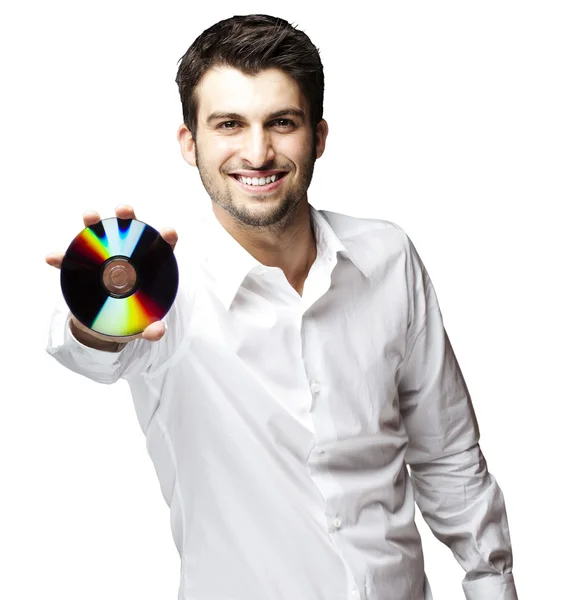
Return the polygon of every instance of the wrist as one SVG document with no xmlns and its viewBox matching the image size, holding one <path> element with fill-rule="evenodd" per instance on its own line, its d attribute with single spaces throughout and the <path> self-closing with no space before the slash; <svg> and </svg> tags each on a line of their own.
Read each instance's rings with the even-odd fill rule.
<svg viewBox="0 0 562 600">
<path fill-rule="evenodd" d="M 125 347 L 126 343 L 120 343 L 116 341 L 103 340 L 98 338 L 94 335 L 85 331 L 78 325 L 72 316 L 70 319 L 70 331 L 75 339 L 82 344 L 91 348 L 108 352 L 120 352 Z"/>
</svg>

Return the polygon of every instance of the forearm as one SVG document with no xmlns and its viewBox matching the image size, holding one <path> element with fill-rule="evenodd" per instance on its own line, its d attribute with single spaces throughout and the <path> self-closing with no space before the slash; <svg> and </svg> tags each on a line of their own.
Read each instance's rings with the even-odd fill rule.
<svg viewBox="0 0 562 600">
<path fill-rule="evenodd" d="M 187 328 L 187 323 L 183 322 L 185 329 L 177 326 L 177 304 L 183 301 L 183 313 L 189 318 L 191 311 L 191 303 L 182 300 L 185 296 L 178 291 L 178 297 L 167 315 L 162 319 L 167 329 L 162 340 L 152 342 L 140 337 L 119 346 L 113 342 L 102 342 L 98 346 L 97 341 L 92 342 L 91 337 L 82 338 L 79 329 L 72 326 L 70 314 L 62 296 L 52 314 L 46 347 L 46 351 L 66 368 L 100 383 L 112 384 L 120 378 L 127 379 L 143 373 L 158 360 L 161 364 L 172 355 L 183 339 L 183 333 Z"/>
<path fill-rule="evenodd" d="M 466 572 L 463 587 L 467 600 L 518 600 L 512 573 L 513 562 L 507 517 L 503 495 L 497 481 L 488 471 L 486 461 L 477 443 L 466 450 L 419 464 L 411 464 L 410 468 L 416 501 L 425 520 L 436 537 L 450 548 L 458 562 Z"/>
<path fill-rule="evenodd" d="M 411 292 L 408 333 L 406 340 L 404 358 L 399 370 L 398 387 L 401 414 L 409 437 L 406 459 L 410 467 L 416 501 L 424 518 L 436 537 L 450 548 L 466 573 L 463 586 L 467 600 L 518 600 L 512 574 L 512 553 L 503 495 L 495 479 L 489 472 L 479 446 L 479 430 L 470 394 L 446 331 L 434 286 L 414 246 L 409 239 L 409 262 L 407 273 Z"/>
<path fill-rule="evenodd" d="M 83 337 L 78 329 L 75 335 L 75 328 L 72 328 L 68 308 L 60 301 L 53 313 L 51 320 L 46 350 L 51 355 L 61 364 L 72 371 L 85 376 L 97 382 L 109 384 L 119 379 L 121 372 L 121 364 L 120 359 L 124 350 L 116 351 L 116 344 L 109 342 L 100 342 L 104 345 L 109 344 L 104 349 L 90 347 L 87 340 L 81 341 Z"/>
</svg>

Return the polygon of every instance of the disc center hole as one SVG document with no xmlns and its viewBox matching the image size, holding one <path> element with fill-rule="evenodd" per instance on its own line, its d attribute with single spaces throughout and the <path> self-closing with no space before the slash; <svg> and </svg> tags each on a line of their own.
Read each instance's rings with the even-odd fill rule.
<svg viewBox="0 0 562 600">
<path fill-rule="evenodd" d="M 103 271 L 103 284 L 110 293 L 117 294 L 125 294 L 131 290 L 135 286 L 137 279 L 137 274 L 132 264 L 124 259 L 117 258 L 112 261 L 108 262 Z"/>
<path fill-rule="evenodd" d="M 120 289 L 126 287 L 129 281 L 129 277 L 126 270 L 123 266 L 119 265 L 111 269 L 110 275 L 111 281 L 114 285 Z"/>
</svg>

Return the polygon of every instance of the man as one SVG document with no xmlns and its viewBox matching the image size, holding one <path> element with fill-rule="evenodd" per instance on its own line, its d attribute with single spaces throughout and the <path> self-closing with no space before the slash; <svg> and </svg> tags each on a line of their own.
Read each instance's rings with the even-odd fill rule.
<svg viewBox="0 0 562 600">
<path fill-rule="evenodd" d="M 173 536 L 183 564 L 179 598 L 193 600 L 427 600 L 433 598 L 424 570 L 421 542 L 414 521 L 414 498 L 436 537 L 449 546 L 467 574 L 462 585 L 468 600 L 517 600 L 504 498 L 478 446 L 479 434 L 468 391 L 447 336 L 432 282 L 412 242 L 400 227 L 388 221 L 353 218 L 312 208 L 307 197 L 315 161 L 323 155 L 329 128 L 323 117 L 323 69 L 318 53 L 307 36 L 281 19 L 253 14 L 219 22 L 200 35 L 181 60 L 177 78 L 185 119 L 177 134 L 184 160 L 196 167 L 213 206 L 196 237 L 189 238 L 180 266 L 181 292 L 164 321 L 151 324 L 140 338 L 123 345 L 116 339 L 98 339 L 63 309 L 54 313 L 48 350 L 64 366 L 102 383 L 127 380 L 171 516 Z M 175 230 L 160 232 L 172 246 L 178 241 Z M 99 221 L 98 213 L 85 213 L 85 226 Z M 118 207 L 117 216 L 134 217 L 131 207 Z M 60 267 L 61 254 L 47 257 L 49 264 Z"/>
</svg>

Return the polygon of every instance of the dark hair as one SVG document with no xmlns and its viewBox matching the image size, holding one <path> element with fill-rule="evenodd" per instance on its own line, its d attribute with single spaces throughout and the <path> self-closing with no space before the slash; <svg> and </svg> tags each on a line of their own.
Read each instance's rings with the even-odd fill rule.
<svg viewBox="0 0 562 600">
<path fill-rule="evenodd" d="M 180 60 L 176 80 L 179 90 L 182 106 L 184 122 L 195 138 L 196 134 L 198 105 L 195 88 L 209 68 L 218 65 L 223 65 L 233 67 L 248 75 L 254 75 L 266 68 L 279 68 L 294 79 L 308 102 L 314 131 L 323 114 L 324 80 L 323 68 L 318 50 L 304 32 L 298 30 L 283 19 L 261 14 L 236 16 L 220 21 L 204 31 L 193 43 Z"/>
</svg>

